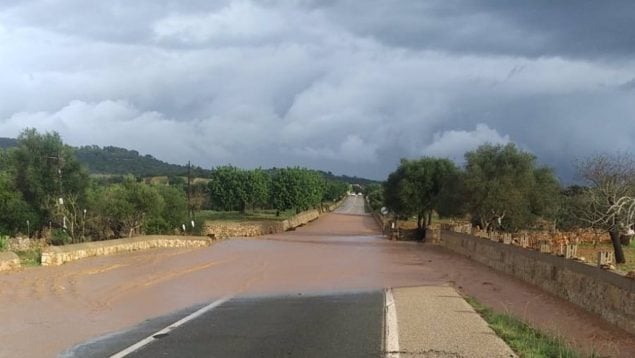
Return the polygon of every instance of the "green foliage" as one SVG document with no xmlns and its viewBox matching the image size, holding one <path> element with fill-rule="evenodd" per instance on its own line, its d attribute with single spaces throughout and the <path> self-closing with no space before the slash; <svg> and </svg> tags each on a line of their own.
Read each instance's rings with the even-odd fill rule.
<svg viewBox="0 0 635 358">
<path fill-rule="evenodd" d="M 16 189 L 14 184 L 14 180 L 8 171 L 0 172 L 0 219 L 0 232 L 2 232 L 14 235 L 20 232 L 27 233 L 27 221 L 29 221 L 30 225 L 35 228 L 39 226 L 40 222 L 40 218 L 38 214 L 23 198 L 21 192 Z"/>
<path fill-rule="evenodd" d="M 384 192 L 385 202 L 388 209 L 400 216 L 406 217 L 414 215 L 418 216 L 418 228 L 423 228 L 426 223 L 426 214 L 429 222 L 433 210 L 438 210 L 442 191 L 448 180 L 458 174 L 458 170 L 452 161 L 447 159 L 431 158 L 427 157 L 417 160 L 410 160 L 402 159 L 400 165 L 397 170 L 390 174 L 384 185 Z"/>
<path fill-rule="evenodd" d="M 375 211 L 380 210 L 384 203 L 384 190 L 381 184 L 375 183 L 367 185 L 364 189 L 364 194 L 368 201 L 370 206 L 371 210 Z"/>
<path fill-rule="evenodd" d="M 15 173 L 15 186 L 32 210 L 36 212 L 40 223 L 48 221 L 61 222 L 61 214 L 57 207 L 57 198 L 75 195 L 82 200 L 88 184 L 88 176 L 74 156 L 71 148 L 63 144 L 59 135 L 55 132 L 40 134 L 34 129 L 26 129 L 18 138 L 18 147 L 11 150 L 9 157 L 10 164 Z"/>
<path fill-rule="evenodd" d="M 72 239 L 71 238 L 64 229 L 59 229 L 57 228 L 52 230 L 51 237 L 51 242 L 52 244 L 57 246 L 64 245 L 71 243 Z"/>
<path fill-rule="evenodd" d="M 98 146 L 86 146 L 75 149 L 76 156 L 81 163 L 86 166 L 91 173 L 127 175 L 130 174 L 139 177 L 164 176 L 187 176 L 188 170 L 187 166 L 171 164 L 159 160 L 150 155 L 140 155 L 136 150 L 129 150 L 112 146 L 107 146 L 102 148 Z M 205 170 L 199 167 L 192 167 L 191 174 L 195 177 L 209 177 L 209 170 Z"/>
<path fill-rule="evenodd" d="M 130 176 L 121 184 L 116 184 L 106 187 L 100 187 L 93 190 L 90 195 L 91 205 L 91 230 L 97 237 L 106 238 L 116 238 L 143 233 L 146 228 L 154 233 L 163 228 L 168 224 L 167 220 L 162 220 L 166 204 L 162 196 L 155 187 L 142 183 L 137 182 Z"/>
<path fill-rule="evenodd" d="M 5 251 L 8 247 L 8 241 L 9 237 L 5 235 L 0 235 L 0 252 Z"/>
<path fill-rule="evenodd" d="M 328 180 L 325 184 L 324 195 L 323 200 L 325 201 L 334 202 L 339 200 L 346 195 L 349 188 L 348 184 L 340 181 Z"/>
<path fill-rule="evenodd" d="M 256 206 L 261 208 L 267 206 L 271 184 L 271 177 L 264 171 L 260 169 L 248 171 L 244 174 L 245 184 L 244 182 L 245 202 L 245 206 L 251 206 L 252 210 L 255 210 Z"/>
<path fill-rule="evenodd" d="M 213 170 L 210 176 L 209 186 L 211 198 L 212 207 L 218 210 L 231 211 L 239 210 L 244 212 L 246 208 L 248 198 L 247 187 L 247 173 L 233 166 L 222 166 Z"/>
<path fill-rule="evenodd" d="M 37 248 L 37 249 L 28 250 L 24 251 L 18 251 L 14 252 L 18 255 L 22 266 L 37 266 L 41 265 L 41 249 Z"/>
<path fill-rule="evenodd" d="M 296 209 L 296 211 L 300 211 L 315 207 L 321 203 L 324 193 L 324 189 L 323 178 L 318 172 L 302 168 L 288 168 L 284 169 L 278 169 L 273 175 L 271 187 L 271 202 L 274 208 L 282 211 L 290 209 Z"/>
<path fill-rule="evenodd" d="M 509 231 L 514 231 L 531 226 L 538 217 L 554 218 L 558 201 L 559 185 L 550 169 L 542 167 L 536 167 L 534 155 L 518 150 L 512 143 L 504 146 L 483 145 L 471 152 L 466 153 L 466 170 L 464 181 L 467 209 L 473 219 L 483 228 L 491 229 L 498 228 Z"/>
</svg>

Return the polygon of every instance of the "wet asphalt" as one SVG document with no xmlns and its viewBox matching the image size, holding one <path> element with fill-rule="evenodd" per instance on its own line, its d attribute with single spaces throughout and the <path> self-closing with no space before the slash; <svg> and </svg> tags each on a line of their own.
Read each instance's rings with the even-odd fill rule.
<svg viewBox="0 0 635 358">
<path fill-rule="evenodd" d="M 239 298 L 231 300 L 156 339 L 127 356 L 141 358 L 160 357 L 383 357 L 382 348 L 384 300 L 383 291 L 334 294 L 311 296 L 297 295 L 291 296 Z M 107 357 L 120 351 L 186 316 L 201 306 L 197 306 L 167 316 L 148 321 L 130 330 L 103 337 L 76 347 L 65 353 L 66 357 Z"/>
</svg>

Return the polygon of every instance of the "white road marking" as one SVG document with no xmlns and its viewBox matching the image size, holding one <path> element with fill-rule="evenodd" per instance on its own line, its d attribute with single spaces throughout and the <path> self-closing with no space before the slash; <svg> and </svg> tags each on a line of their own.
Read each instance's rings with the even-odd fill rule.
<svg viewBox="0 0 635 358">
<path fill-rule="evenodd" d="M 385 342 L 386 358 L 400 358 L 399 349 L 399 339 L 396 307 L 391 288 L 385 291 L 385 318 L 386 321 L 385 326 Z"/>
<path fill-rule="evenodd" d="M 109 357 L 112 358 L 121 358 L 125 357 L 130 354 L 160 338 L 155 338 L 155 336 L 162 335 L 166 334 L 184 324 L 208 312 L 224 303 L 232 298 L 231 296 L 228 296 L 213 302 L 178 321 L 163 329 L 115 354 Z"/>
</svg>

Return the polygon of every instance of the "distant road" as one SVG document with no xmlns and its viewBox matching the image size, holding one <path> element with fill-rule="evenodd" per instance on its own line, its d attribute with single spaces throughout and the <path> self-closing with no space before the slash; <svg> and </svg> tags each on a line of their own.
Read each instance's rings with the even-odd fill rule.
<svg viewBox="0 0 635 358">
<path fill-rule="evenodd" d="M 363 215 L 367 215 L 365 210 L 364 197 L 360 195 L 361 196 L 348 196 L 345 200 L 343 204 L 334 212 L 340 214 Z"/>
</svg>

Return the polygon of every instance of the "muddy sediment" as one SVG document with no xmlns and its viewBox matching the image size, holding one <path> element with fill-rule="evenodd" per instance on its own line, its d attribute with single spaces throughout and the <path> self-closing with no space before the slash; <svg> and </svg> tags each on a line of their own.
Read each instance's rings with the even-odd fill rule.
<svg viewBox="0 0 635 358">
<path fill-rule="evenodd" d="M 208 248 L 198 249 L 159 249 L 86 259 L 56 267 L 29 268 L 16 272 L 0 273 L 0 357 L 54 356 L 73 345 L 94 337 L 129 327 L 146 319 L 228 295 L 252 295 L 342 291 L 373 288 L 450 284 L 487 305 L 525 318 L 539 327 L 563 335 L 577 347 L 613 356 L 635 356 L 635 340 L 633 336 L 606 323 L 597 317 L 541 290 L 438 247 L 408 242 L 391 242 L 382 238 L 372 217 L 356 215 L 347 205 L 342 211 L 351 214 L 327 214 L 318 220 L 291 232 L 254 239 L 237 239 L 219 242 Z"/>
</svg>

